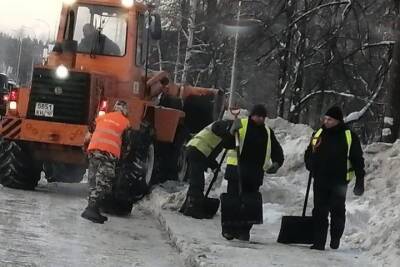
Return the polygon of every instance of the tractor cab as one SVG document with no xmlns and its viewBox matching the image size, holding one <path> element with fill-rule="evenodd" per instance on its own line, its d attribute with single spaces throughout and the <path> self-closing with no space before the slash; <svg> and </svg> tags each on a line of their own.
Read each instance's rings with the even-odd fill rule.
<svg viewBox="0 0 400 267">
<path fill-rule="evenodd" d="M 76 8 L 76 17 L 75 24 L 73 28 L 73 39 L 77 44 L 77 53 L 96 55 L 113 56 L 121 57 L 125 55 L 126 51 L 127 23 L 127 11 L 120 8 L 94 5 L 78 5 Z M 67 39 L 68 35 L 63 38 Z"/>
<path fill-rule="evenodd" d="M 78 71 L 102 74 L 111 78 L 116 85 L 115 90 L 127 97 L 134 95 L 142 99 L 146 97 L 145 86 L 145 80 L 151 76 L 145 68 L 149 43 L 154 39 L 161 39 L 161 26 L 159 16 L 151 13 L 152 7 L 132 1 L 122 0 L 80 0 L 70 4 L 64 4 L 62 9 L 57 39 L 52 53 L 50 53 L 47 66 L 54 69 L 59 68 L 57 74 L 62 77 L 68 76 L 68 71 Z"/>
</svg>

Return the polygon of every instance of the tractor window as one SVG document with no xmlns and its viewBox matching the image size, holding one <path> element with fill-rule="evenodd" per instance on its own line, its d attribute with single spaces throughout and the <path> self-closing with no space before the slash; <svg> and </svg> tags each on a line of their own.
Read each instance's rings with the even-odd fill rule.
<svg viewBox="0 0 400 267">
<path fill-rule="evenodd" d="M 146 35 L 145 22 L 145 18 L 144 14 L 137 13 L 137 35 L 136 56 L 136 64 L 137 66 L 141 66 L 145 64 L 146 54 Z"/>
<path fill-rule="evenodd" d="M 83 6 L 77 6 L 76 21 L 73 39 L 78 42 L 78 52 L 83 53 L 88 53 L 101 55 L 120 56 L 124 56 L 126 47 L 127 19 L 127 13 L 121 9 L 112 7 L 88 5 Z"/>
</svg>

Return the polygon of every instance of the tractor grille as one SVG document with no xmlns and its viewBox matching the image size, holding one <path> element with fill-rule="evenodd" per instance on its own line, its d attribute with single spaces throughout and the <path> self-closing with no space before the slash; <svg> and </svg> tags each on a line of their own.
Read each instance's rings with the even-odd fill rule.
<svg viewBox="0 0 400 267">
<path fill-rule="evenodd" d="M 88 120 L 88 112 L 90 84 L 90 75 L 86 73 L 74 72 L 70 72 L 68 78 L 64 80 L 58 79 L 55 75 L 54 70 L 42 69 L 35 69 L 32 78 L 32 85 L 27 114 L 27 118 L 32 119 L 59 122 L 77 124 L 86 124 Z M 46 116 L 37 114 L 35 116 L 35 111 L 37 108 L 37 103 L 52 104 L 53 106 L 53 111 L 51 115 L 47 114 Z"/>
</svg>

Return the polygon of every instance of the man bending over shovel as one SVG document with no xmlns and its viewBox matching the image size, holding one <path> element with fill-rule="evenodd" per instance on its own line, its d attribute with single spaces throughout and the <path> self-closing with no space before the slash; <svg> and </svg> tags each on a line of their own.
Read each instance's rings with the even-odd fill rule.
<svg viewBox="0 0 400 267">
<path fill-rule="evenodd" d="M 180 210 L 183 214 L 197 219 L 212 218 L 216 212 L 219 206 L 219 200 L 215 199 L 205 198 L 204 193 L 204 187 L 205 181 L 204 172 L 209 168 L 214 170 L 220 167 L 215 159 L 221 152 L 223 148 L 234 148 L 234 136 L 230 134 L 230 131 L 233 121 L 227 120 L 221 120 L 210 124 L 193 137 L 187 144 L 188 176 L 189 180 L 189 187 L 186 199 Z M 213 203 L 208 203 L 214 201 Z"/>
</svg>

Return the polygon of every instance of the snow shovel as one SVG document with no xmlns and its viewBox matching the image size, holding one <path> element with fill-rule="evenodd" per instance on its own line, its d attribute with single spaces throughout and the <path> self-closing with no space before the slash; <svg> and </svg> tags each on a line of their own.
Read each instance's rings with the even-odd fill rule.
<svg viewBox="0 0 400 267">
<path fill-rule="evenodd" d="M 282 218 L 280 232 L 278 237 L 277 242 L 285 244 L 313 244 L 313 220 L 312 216 L 305 216 L 307 205 L 308 197 L 310 189 L 312 177 L 312 175 L 310 172 L 309 176 L 306 194 L 303 209 L 302 216 L 283 216 Z"/>
<path fill-rule="evenodd" d="M 239 227 L 244 225 L 255 224 L 262 224 L 263 222 L 262 197 L 260 192 L 246 193 L 242 192 L 242 184 L 240 168 L 240 148 L 239 137 L 238 132 L 235 136 L 237 158 L 238 162 L 237 166 L 238 178 L 238 195 L 236 195 L 225 193 L 221 194 L 221 222 L 222 226 L 233 227 Z"/>
<path fill-rule="evenodd" d="M 220 200 L 216 198 L 212 198 L 208 197 L 213 185 L 215 182 L 217 178 L 222 165 L 227 153 L 227 150 L 225 150 L 222 156 L 217 168 L 214 172 L 213 178 L 206 192 L 204 199 L 203 206 L 204 210 L 205 218 L 210 219 L 215 215 L 218 210 L 220 204 Z"/>
</svg>

